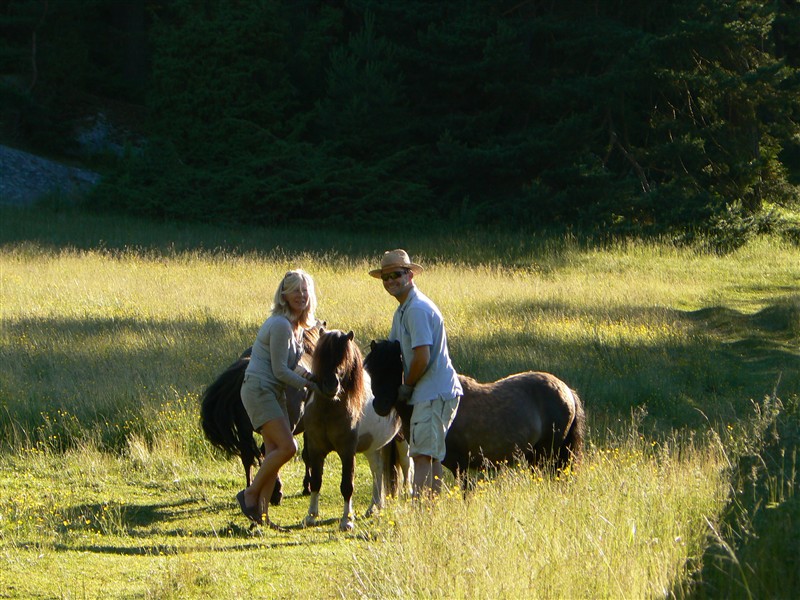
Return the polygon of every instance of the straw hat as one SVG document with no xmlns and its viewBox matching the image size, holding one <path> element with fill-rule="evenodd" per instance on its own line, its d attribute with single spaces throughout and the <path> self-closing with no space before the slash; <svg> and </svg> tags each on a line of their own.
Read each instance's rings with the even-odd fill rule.
<svg viewBox="0 0 800 600">
<path fill-rule="evenodd" d="M 423 267 L 411 261 L 406 251 L 401 249 L 397 249 L 385 252 L 382 258 L 380 268 L 369 271 L 369 275 L 376 278 L 380 278 L 383 272 L 388 270 L 401 268 L 408 269 L 417 274 L 423 271 Z"/>
</svg>

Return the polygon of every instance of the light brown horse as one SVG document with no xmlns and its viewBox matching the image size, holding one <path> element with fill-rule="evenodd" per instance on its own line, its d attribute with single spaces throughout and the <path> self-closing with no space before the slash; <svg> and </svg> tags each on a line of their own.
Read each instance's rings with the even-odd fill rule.
<svg viewBox="0 0 800 600">
<path fill-rule="evenodd" d="M 446 455 L 442 463 L 457 477 L 465 474 L 469 468 L 480 469 L 489 465 L 524 458 L 529 464 L 547 467 L 564 468 L 573 460 L 579 460 L 582 454 L 585 425 L 585 415 L 582 401 L 574 390 L 552 374 L 530 371 L 513 375 L 491 383 L 480 383 L 470 377 L 458 375 L 464 392 L 455 418 L 446 437 Z M 407 439 L 412 407 L 397 402 L 397 390 L 402 381 L 403 370 L 399 342 L 373 341 L 364 366 L 371 376 L 375 410 L 379 414 L 387 414 L 394 408 L 400 414 Z"/>
</svg>

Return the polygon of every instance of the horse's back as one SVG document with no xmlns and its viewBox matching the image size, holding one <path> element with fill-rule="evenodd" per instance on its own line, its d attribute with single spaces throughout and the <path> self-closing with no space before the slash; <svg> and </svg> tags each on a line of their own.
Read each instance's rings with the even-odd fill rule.
<svg viewBox="0 0 800 600">
<path fill-rule="evenodd" d="M 459 376 L 464 392 L 456 417 L 448 434 L 448 452 L 453 454 L 450 458 L 470 456 L 474 466 L 483 458 L 493 461 L 511 460 L 514 454 L 541 446 L 557 446 L 562 443 L 576 414 L 576 398 L 568 386 L 558 378 L 548 373 L 530 371 L 512 375 L 492 383 L 480 383 L 468 376 Z"/>
<path fill-rule="evenodd" d="M 471 407 L 490 409 L 494 413 L 505 418 L 527 413 L 543 415 L 574 412 L 576 399 L 568 385 L 551 373 L 529 371 L 512 375 L 491 383 L 480 383 L 467 376 L 459 376 L 465 394 L 461 401 Z M 482 416 L 471 410 L 469 414 L 477 421 Z"/>
</svg>

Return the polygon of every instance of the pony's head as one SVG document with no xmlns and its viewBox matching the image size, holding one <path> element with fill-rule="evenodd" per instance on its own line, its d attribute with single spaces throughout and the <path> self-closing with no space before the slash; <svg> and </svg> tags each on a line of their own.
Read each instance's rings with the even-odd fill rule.
<svg viewBox="0 0 800 600">
<path fill-rule="evenodd" d="M 403 370 L 400 342 L 387 340 L 377 341 L 373 340 L 370 345 L 370 351 L 364 362 L 364 366 L 371 378 L 372 392 L 374 397 L 373 406 L 377 414 L 381 416 L 387 416 L 397 403 L 398 389 L 402 382 Z"/>
<path fill-rule="evenodd" d="M 360 350 L 353 340 L 354 336 L 352 331 L 347 333 L 337 330 L 326 331 L 321 328 L 319 337 L 313 357 L 311 370 L 322 394 L 327 397 L 345 402 L 352 416 L 358 417 L 362 410 L 365 398 L 363 360 Z"/>
</svg>

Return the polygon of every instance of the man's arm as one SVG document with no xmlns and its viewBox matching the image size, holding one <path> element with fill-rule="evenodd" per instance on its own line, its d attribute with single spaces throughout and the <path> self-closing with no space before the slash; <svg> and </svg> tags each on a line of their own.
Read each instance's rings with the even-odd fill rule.
<svg viewBox="0 0 800 600">
<path fill-rule="evenodd" d="M 404 383 L 413 387 L 424 374 L 428 367 L 430 361 L 431 349 L 430 344 L 413 348 L 413 355 L 409 367 L 409 371 Z"/>
</svg>

